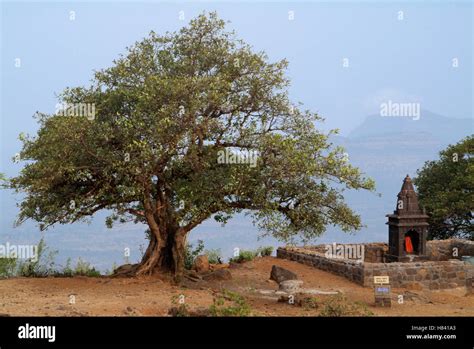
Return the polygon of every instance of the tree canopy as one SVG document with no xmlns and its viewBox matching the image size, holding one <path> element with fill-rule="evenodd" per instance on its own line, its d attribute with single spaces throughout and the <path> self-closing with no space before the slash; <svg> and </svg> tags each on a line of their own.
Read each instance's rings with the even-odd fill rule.
<svg viewBox="0 0 474 349">
<path fill-rule="evenodd" d="M 473 219 L 474 205 L 474 136 L 469 136 L 456 144 L 448 146 L 445 150 L 441 151 L 439 160 L 427 161 L 418 172 L 414 182 L 417 186 L 420 203 L 424 206 L 430 216 L 429 239 L 464 238 L 474 240 L 474 223 Z"/>
<path fill-rule="evenodd" d="M 291 103 L 288 95 L 289 79 L 284 75 L 289 62 L 284 60 L 271 63 L 264 52 L 257 52 L 225 28 L 226 23 L 214 13 L 200 15 L 177 32 L 160 35 L 152 32 L 144 39 L 134 44 L 108 68 L 96 72 L 90 86 L 67 88 L 60 95 L 61 110 L 53 115 L 38 113 L 39 131 L 35 137 L 22 136 L 23 144 L 21 159 L 27 162 L 19 175 L 10 181 L 10 187 L 25 193 L 18 222 L 33 218 L 45 228 L 56 223 L 66 224 L 85 219 L 103 208 L 113 211 L 106 223 L 133 221 L 148 224 L 151 242 L 142 262 L 142 273 L 149 272 L 158 264 L 168 264 L 176 272 L 183 268 L 179 261 L 182 247 L 176 240 L 210 217 L 224 223 L 234 214 L 244 210 L 252 213 L 255 223 L 264 231 L 286 241 L 296 236 L 309 240 L 323 233 L 328 224 L 337 225 L 345 232 L 361 228 L 360 217 L 344 203 L 344 189 L 374 189 L 374 183 L 348 162 L 342 148 L 332 146 L 328 137 L 337 131 L 323 133 L 315 127 L 323 119 L 314 112 L 301 109 L 301 105 Z M 78 106 L 93 106 L 93 114 L 77 115 Z M 165 254 L 166 245 L 171 249 L 166 256 L 150 261 L 152 255 Z"/>
</svg>

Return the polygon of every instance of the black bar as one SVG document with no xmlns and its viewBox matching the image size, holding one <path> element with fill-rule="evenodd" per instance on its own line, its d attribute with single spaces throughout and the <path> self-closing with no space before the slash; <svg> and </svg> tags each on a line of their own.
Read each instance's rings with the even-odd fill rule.
<svg viewBox="0 0 474 349">
<path fill-rule="evenodd" d="M 173 346 L 179 347 L 185 343 L 196 345 L 214 344 L 222 348 L 227 346 L 251 344 L 277 344 L 288 343 L 292 345 L 304 345 L 313 348 L 328 346 L 339 349 L 342 345 L 357 348 L 364 346 L 370 347 L 433 348 L 474 348 L 474 317 L 348 317 L 342 318 L 310 317 L 288 318 L 282 317 L 214 318 L 108 317 L 0 317 L 0 349 L 6 349 L 20 347 L 55 347 L 62 348 L 68 345 L 92 345 L 103 344 L 109 347 L 113 345 L 132 345 L 153 343 L 152 347 Z M 27 324 L 31 326 L 55 326 L 55 342 L 50 342 L 46 339 L 18 339 L 19 327 Z M 407 335 L 431 336 L 436 335 L 456 335 L 455 339 L 441 338 L 408 339 Z"/>
</svg>

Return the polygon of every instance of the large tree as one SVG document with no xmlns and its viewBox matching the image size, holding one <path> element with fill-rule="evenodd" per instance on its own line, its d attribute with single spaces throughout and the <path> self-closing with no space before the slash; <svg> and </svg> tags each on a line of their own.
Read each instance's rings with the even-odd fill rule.
<svg viewBox="0 0 474 349">
<path fill-rule="evenodd" d="M 39 130 L 36 137 L 21 136 L 24 143 L 20 156 L 28 162 L 19 176 L 11 179 L 11 187 L 26 194 L 21 204 L 19 223 L 29 218 L 39 222 L 42 229 L 57 223 L 65 224 L 84 219 L 103 209 L 113 212 L 106 223 L 131 221 L 144 223 L 148 225 L 149 245 L 140 263 L 132 269 L 137 274 L 149 274 L 159 270 L 180 274 L 183 270 L 186 237 L 191 230 L 210 217 L 224 223 L 237 212 L 252 212 L 257 225 L 268 234 L 287 240 L 297 235 L 306 240 L 320 235 L 328 224 L 339 225 L 344 232 L 361 228 L 360 218 L 344 202 L 343 193 L 345 189 L 374 189 L 374 184 L 348 163 L 342 148 L 332 146 L 328 139 L 329 135 L 318 131 L 314 124 L 322 120 L 318 115 L 290 103 L 287 90 L 290 81 L 285 77 L 286 60 L 270 63 L 264 52 L 253 52 L 250 46 L 235 37 L 235 33 L 226 30 L 224 22 L 213 13 L 200 15 L 179 31 L 160 36 L 153 32 L 145 39 L 135 44 L 109 68 L 96 72 L 91 87 L 67 88 L 59 97 L 66 109 L 52 115 L 38 114 Z M 74 107 L 82 103 L 95 105 L 95 118 L 74 115 Z M 231 164 L 238 157 L 243 163 Z"/>
<path fill-rule="evenodd" d="M 444 239 L 458 237 L 474 240 L 474 136 L 469 136 L 454 145 L 448 146 L 445 150 L 441 151 L 439 160 L 427 161 L 418 172 L 414 182 L 417 186 L 420 203 L 424 206 L 430 216 L 429 239 Z"/>
</svg>

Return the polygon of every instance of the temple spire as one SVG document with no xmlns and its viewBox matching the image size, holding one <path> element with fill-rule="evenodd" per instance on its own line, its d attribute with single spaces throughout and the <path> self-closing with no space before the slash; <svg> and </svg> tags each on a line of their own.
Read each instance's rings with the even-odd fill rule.
<svg viewBox="0 0 474 349">
<path fill-rule="evenodd" d="M 418 203 L 418 199 L 411 179 L 408 173 L 404 179 L 400 192 L 397 196 L 397 202 L 396 209 L 393 213 L 400 215 L 405 215 L 418 214 L 422 213 Z"/>
</svg>

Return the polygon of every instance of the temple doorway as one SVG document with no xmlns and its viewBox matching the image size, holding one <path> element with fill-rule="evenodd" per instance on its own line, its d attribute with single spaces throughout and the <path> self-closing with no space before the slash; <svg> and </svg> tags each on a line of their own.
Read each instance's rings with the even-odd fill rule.
<svg viewBox="0 0 474 349">
<path fill-rule="evenodd" d="M 414 230 L 410 230 L 405 234 L 404 249 L 407 255 L 408 254 L 419 254 L 419 233 Z"/>
</svg>

